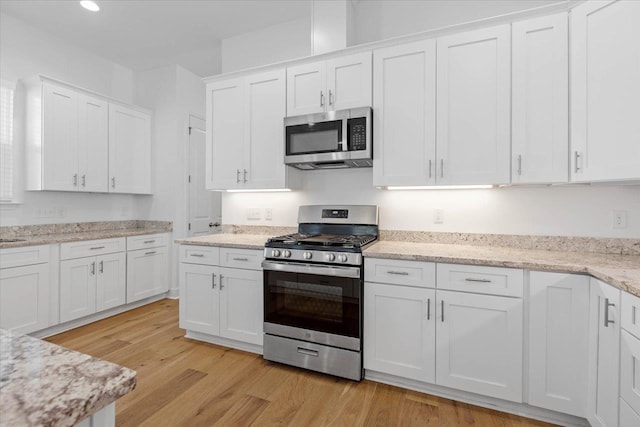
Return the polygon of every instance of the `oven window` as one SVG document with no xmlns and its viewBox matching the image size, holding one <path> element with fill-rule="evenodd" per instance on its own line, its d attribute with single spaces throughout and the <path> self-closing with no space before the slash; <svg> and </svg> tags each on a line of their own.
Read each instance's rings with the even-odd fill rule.
<svg viewBox="0 0 640 427">
<path fill-rule="evenodd" d="M 286 155 L 297 155 L 340 151 L 339 145 L 342 140 L 342 120 L 317 123 L 311 125 L 307 124 L 303 125 L 287 126 L 286 131 Z"/>
<path fill-rule="evenodd" d="M 360 279 L 330 277 L 315 275 L 269 271 L 265 271 L 265 321 L 272 323 L 359 338 L 360 334 Z"/>
</svg>

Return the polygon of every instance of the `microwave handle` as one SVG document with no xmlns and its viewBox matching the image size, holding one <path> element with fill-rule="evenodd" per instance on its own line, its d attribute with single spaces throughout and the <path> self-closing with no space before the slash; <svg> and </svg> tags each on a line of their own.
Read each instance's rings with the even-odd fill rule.
<svg viewBox="0 0 640 427">
<path fill-rule="evenodd" d="M 348 143 L 349 139 L 348 132 L 348 118 L 343 118 L 342 121 L 342 141 L 340 142 L 342 149 L 343 153 L 344 152 L 348 151 Z"/>
</svg>

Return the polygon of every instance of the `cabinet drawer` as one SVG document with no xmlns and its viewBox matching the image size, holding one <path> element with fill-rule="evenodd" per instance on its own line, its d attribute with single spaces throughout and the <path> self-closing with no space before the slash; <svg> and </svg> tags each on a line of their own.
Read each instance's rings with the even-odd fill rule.
<svg viewBox="0 0 640 427">
<path fill-rule="evenodd" d="M 49 261 L 49 245 L 42 245 L 40 246 L 32 246 L 13 248 L 9 248 L 0 250 L 0 268 L 6 268 L 11 267 L 31 265 L 45 263 Z"/>
<path fill-rule="evenodd" d="M 635 411 L 640 413 L 640 340 L 625 331 L 621 331 L 621 338 L 620 369 L 620 395 L 629 405 Z"/>
<path fill-rule="evenodd" d="M 157 234 L 135 236 L 131 236 L 127 237 L 127 250 L 136 250 L 163 246 L 167 246 L 169 241 L 169 237 L 167 233 L 163 233 Z"/>
<path fill-rule="evenodd" d="M 262 270 L 261 264 L 264 258 L 262 250 L 241 249 L 225 248 L 220 248 L 220 266 L 225 267 L 238 268 L 256 270 Z"/>
<path fill-rule="evenodd" d="M 640 298 L 634 296 L 626 292 L 621 292 L 621 310 L 622 316 L 621 324 L 622 328 L 640 339 Z"/>
<path fill-rule="evenodd" d="M 94 240 L 62 243 L 60 246 L 60 259 L 63 260 L 99 255 L 118 252 L 124 252 L 126 247 L 126 241 L 124 237 L 120 238 Z"/>
<path fill-rule="evenodd" d="M 490 267 L 450 264 L 437 264 L 437 288 L 441 289 L 462 291 L 485 294 L 518 297 L 523 297 L 523 270 L 497 267 Z"/>
<path fill-rule="evenodd" d="M 424 287 L 435 287 L 436 281 L 436 272 L 435 263 L 412 261 L 370 258 L 365 258 L 365 281 L 382 283 L 397 284 L 409 286 Z"/>
<path fill-rule="evenodd" d="M 180 247 L 179 254 L 180 262 L 193 264 L 212 265 L 219 266 L 219 256 L 220 248 L 216 247 L 208 246 L 182 245 Z"/>
</svg>

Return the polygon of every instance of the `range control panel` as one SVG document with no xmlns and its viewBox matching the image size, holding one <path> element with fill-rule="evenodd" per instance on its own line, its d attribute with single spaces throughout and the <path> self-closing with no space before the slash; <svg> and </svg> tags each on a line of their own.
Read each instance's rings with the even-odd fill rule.
<svg viewBox="0 0 640 427">
<path fill-rule="evenodd" d="M 332 218 L 347 219 L 348 217 L 348 212 L 350 212 L 346 209 L 323 209 L 322 212 L 322 218 Z"/>
</svg>

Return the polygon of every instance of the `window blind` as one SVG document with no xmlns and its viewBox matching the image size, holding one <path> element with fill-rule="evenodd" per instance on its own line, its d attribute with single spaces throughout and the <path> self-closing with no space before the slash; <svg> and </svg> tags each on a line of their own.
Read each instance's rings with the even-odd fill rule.
<svg viewBox="0 0 640 427">
<path fill-rule="evenodd" d="M 13 111 L 14 85 L 4 80 L 0 82 L 0 202 L 10 202 L 13 200 L 14 152 Z"/>
</svg>

